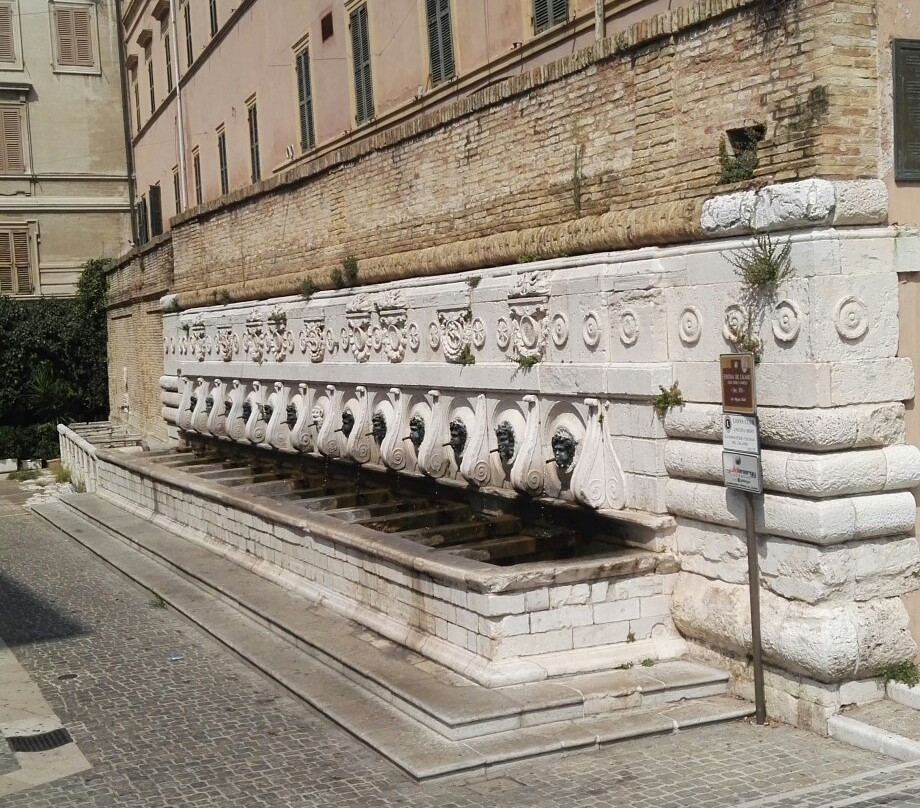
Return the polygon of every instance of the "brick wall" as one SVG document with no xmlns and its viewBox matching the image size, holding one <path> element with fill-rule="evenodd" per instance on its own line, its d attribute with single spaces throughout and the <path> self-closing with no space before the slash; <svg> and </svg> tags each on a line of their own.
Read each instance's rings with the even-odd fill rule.
<svg viewBox="0 0 920 808">
<path fill-rule="evenodd" d="M 160 390 L 158 380 L 163 370 L 163 347 L 162 314 L 159 298 L 167 292 L 172 280 L 172 243 L 167 237 L 128 255 L 109 276 L 108 346 L 110 411 L 112 419 L 127 423 L 144 434 L 159 440 L 166 440 L 166 425 L 161 416 Z M 127 385 L 128 411 L 122 409 Z"/>
<path fill-rule="evenodd" d="M 363 281 L 513 262 L 521 257 L 583 252 L 639 244 L 683 241 L 698 234 L 697 202 L 719 190 L 719 140 L 725 129 L 760 124 L 767 126 L 755 182 L 780 181 L 806 176 L 839 178 L 878 177 L 876 46 L 874 19 L 863 4 L 839 2 L 786 3 L 782 16 L 765 18 L 764 4 L 747 5 L 747 0 L 702 3 L 652 18 L 588 50 L 494 86 L 466 100 L 323 157 L 286 175 L 236 193 L 173 220 L 176 263 L 175 288 L 184 307 L 221 298 L 249 299 L 296 291 L 308 275 L 322 287 L 347 255 L 357 256 Z"/>
</svg>

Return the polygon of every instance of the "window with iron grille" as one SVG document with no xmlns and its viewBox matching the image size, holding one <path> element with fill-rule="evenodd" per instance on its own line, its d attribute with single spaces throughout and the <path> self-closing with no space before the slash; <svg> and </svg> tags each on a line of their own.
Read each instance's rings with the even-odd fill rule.
<svg viewBox="0 0 920 808">
<path fill-rule="evenodd" d="M 363 4 L 350 13 L 350 23 L 355 90 L 356 120 L 358 124 L 371 120 L 374 116 L 373 94 L 371 70 L 371 55 L 369 43 L 369 32 L 367 6 Z"/>
<path fill-rule="evenodd" d="M 31 242 L 28 227 L 9 229 L 0 229 L 0 295 L 22 295 L 31 294 L 36 290 L 33 280 L 32 263 L 30 246 Z"/>
<path fill-rule="evenodd" d="M 8 105 L 0 105 L 0 174 L 20 174 L 25 173 L 24 146 L 22 127 L 22 105 L 10 104 Z"/>
<path fill-rule="evenodd" d="M 169 34 L 167 32 L 163 39 L 164 43 L 165 61 L 166 71 L 167 93 L 171 92 L 173 88 L 173 79 L 172 62 L 171 43 Z"/>
<path fill-rule="evenodd" d="M 57 65 L 63 67 L 91 68 L 95 66 L 95 54 L 92 35 L 93 19 L 91 6 L 56 4 L 53 9 L 57 49 Z"/>
<path fill-rule="evenodd" d="M 218 23 L 217 0 L 209 0 L 210 30 L 211 37 L 215 36 L 219 27 Z"/>
<path fill-rule="evenodd" d="M 163 224 L 161 194 L 161 190 L 159 184 L 149 186 L 149 204 L 150 226 L 151 237 L 155 237 L 161 235 L 163 231 Z"/>
<path fill-rule="evenodd" d="M 16 63 L 17 61 L 15 42 L 14 17 L 12 3 L 5 2 L 0 4 L 0 63 Z"/>
<path fill-rule="evenodd" d="M 155 86 L 154 69 L 152 58 L 148 58 L 147 62 L 149 91 L 150 108 L 151 116 L 155 112 L 156 108 Z"/>
<path fill-rule="evenodd" d="M 185 35 L 186 41 L 186 49 L 187 65 L 189 68 L 192 64 L 194 56 L 190 10 L 190 2 L 187 2 L 183 10 Z"/>
<path fill-rule="evenodd" d="M 303 48 L 296 55 L 296 73 L 298 92 L 299 118 L 301 149 L 305 152 L 315 147 L 315 134 L 309 52 L 308 48 Z"/>
<path fill-rule="evenodd" d="M 261 175 L 259 145 L 258 118 L 257 106 L 254 100 L 248 107 L 247 114 L 250 145 L 251 173 L 251 181 L 254 183 L 260 181 Z"/>
<path fill-rule="evenodd" d="M 539 33 L 552 27 L 568 20 L 568 0 L 533 0 L 533 13 L 534 29 L 535 33 Z"/>
<path fill-rule="evenodd" d="M 193 158 L 193 169 L 196 205 L 201 205 L 203 200 L 201 171 L 200 154 L 199 149 L 194 149 L 192 154 Z"/>
<path fill-rule="evenodd" d="M 179 171 L 178 167 L 173 167 L 173 173 L 174 209 L 177 214 L 182 211 L 181 189 L 181 185 Z"/>
<path fill-rule="evenodd" d="M 455 66 L 452 37 L 450 7 L 450 0 L 426 0 L 427 25 L 431 76 L 431 82 L 433 86 L 455 77 Z"/>
<path fill-rule="evenodd" d="M 218 151 L 221 194 L 224 195 L 229 192 L 228 169 L 227 162 L 226 139 L 225 131 L 221 130 L 218 133 Z"/>
</svg>

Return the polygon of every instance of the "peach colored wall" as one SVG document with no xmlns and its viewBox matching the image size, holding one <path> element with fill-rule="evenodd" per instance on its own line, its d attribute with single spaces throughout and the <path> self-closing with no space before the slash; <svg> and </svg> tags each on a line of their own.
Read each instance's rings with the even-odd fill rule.
<svg viewBox="0 0 920 808">
<path fill-rule="evenodd" d="M 258 104 L 262 178 L 291 165 L 284 152 L 292 143 L 296 160 L 301 158 L 294 60 L 295 48 L 306 42 L 310 49 L 317 154 L 463 96 L 482 86 L 563 56 L 593 41 L 594 0 L 570 0 L 570 22 L 533 37 L 531 0 L 454 0 L 451 7 L 458 80 L 433 89 L 430 82 L 424 0 L 367 0 L 372 58 L 375 122 L 358 127 L 355 120 L 348 15 L 357 4 L 351 0 L 256 0 L 247 6 L 245 0 L 218 0 L 218 18 L 227 35 L 210 49 L 208 3 L 191 3 L 194 53 L 198 65 L 182 86 L 187 173 L 186 204 L 194 206 L 192 148 L 200 148 L 203 200 L 220 196 L 216 127 L 223 122 L 226 131 L 230 190 L 250 185 L 250 160 L 246 99 L 255 94 Z M 135 0 L 126 10 L 126 50 L 137 57 L 142 128 L 135 138 L 137 189 L 146 196 L 148 186 L 160 183 L 165 227 L 175 212 L 172 168 L 178 164 L 176 91 L 167 96 L 164 33 L 171 35 L 173 63 L 186 73 L 184 22 L 181 3 L 176 0 L 178 30 L 150 16 L 155 0 Z M 664 0 L 608 3 L 608 35 L 641 17 L 665 9 Z M 153 32 L 149 51 L 154 64 L 157 111 L 151 122 L 145 50 L 136 41 L 143 29 Z M 319 22 L 328 11 L 333 14 L 334 34 L 324 43 Z M 239 7 L 245 8 L 234 23 L 229 16 Z M 426 97 L 417 99 L 421 87 Z"/>
<path fill-rule="evenodd" d="M 920 182 L 895 182 L 893 171 L 893 126 L 891 113 L 892 105 L 891 101 L 893 84 L 892 71 L 892 42 L 894 38 L 920 40 L 920 0 L 878 0 L 879 30 L 880 91 L 886 102 L 882 106 L 883 114 L 880 128 L 883 156 L 883 175 L 889 189 L 890 199 L 889 219 L 891 223 L 910 225 L 920 225 Z"/>
</svg>

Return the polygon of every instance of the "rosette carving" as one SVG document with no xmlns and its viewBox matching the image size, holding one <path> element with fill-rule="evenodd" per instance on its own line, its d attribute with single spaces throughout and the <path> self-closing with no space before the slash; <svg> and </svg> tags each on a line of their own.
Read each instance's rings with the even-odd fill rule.
<svg viewBox="0 0 920 808">
<path fill-rule="evenodd" d="M 783 299 L 775 304 L 772 322 L 772 329 L 775 337 L 779 342 L 788 343 L 795 341 L 799 334 L 802 320 L 802 314 L 798 304 L 789 299 Z"/>
<path fill-rule="evenodd" d="M 687 306 L 682 311 L 679 317 L 678 324 L 678 334 L 682 343 L 689 346 L 694 345 L 699 342 L 702 334 L 702 315 L 699 309 L 695 306 Z"/>
<path fill-rule="evenodd" d="M 582 337 L 587 347 L 594 348 L 600 343 L 601 333 L 597 312 L 591 311 L 585 315 L 582 331 Z"/>
<path fill-rule="evenodd" d="M 841 299 L 835 307 L 834 322 L 837 332 L 844 340 L 853 341 L 860 339 L 867 333 L 869 326 L 869 320 L 868 309 L 865 303 L 857 297 L 850 295 Z"/>
</svg>

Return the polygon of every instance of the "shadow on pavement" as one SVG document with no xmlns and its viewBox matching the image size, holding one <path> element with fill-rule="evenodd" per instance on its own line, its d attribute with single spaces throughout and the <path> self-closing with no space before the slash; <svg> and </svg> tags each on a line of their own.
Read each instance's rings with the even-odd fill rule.
<svg viewBox="0 0 920 808">
<path fill-rule="evenodd" d="M 88 634 L 90 630 L 61 612 L 51 603 L 20 582 L 0 571 L 0 636 L 7 645 L 12 647 Z"/>
</svg>

